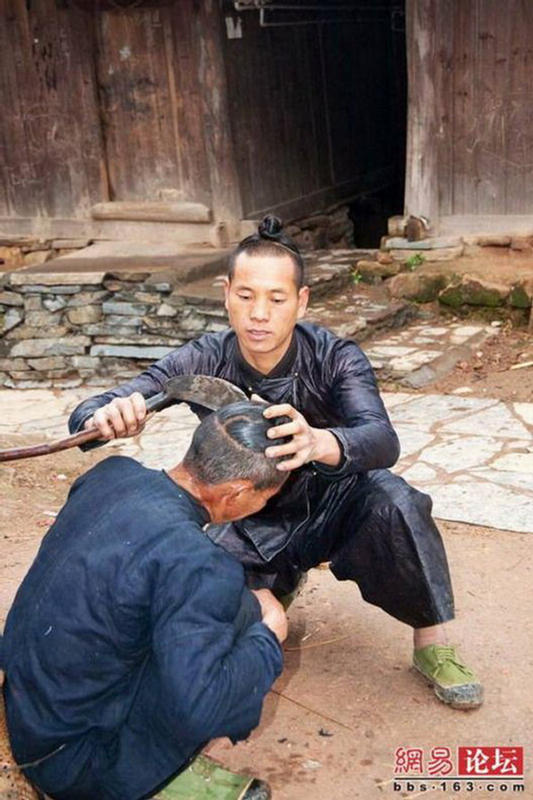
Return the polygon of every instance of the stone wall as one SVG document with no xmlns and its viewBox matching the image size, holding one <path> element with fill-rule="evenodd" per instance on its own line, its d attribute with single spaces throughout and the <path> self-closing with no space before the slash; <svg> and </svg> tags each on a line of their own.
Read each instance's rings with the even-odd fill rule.
<svg viewBox="0 0 533 800">
<path fill-rule="evenodd" d="M 73 254 L 78 250 L 86 247 L 90 244 L 90 240 L 85 238 L 71 239 L 41 239 L 30 236 L 14 236 L 8 237 L 0 237 L 0 267 L 4 270 L 18 269 L 24 267 L 32 267 L 39 266 L 56 257 Z"/>
<path fill-rule="evenodd" d="M 285 231 L 302 250 L 316 250 L 332 248 L 345 248 L 353 246 L 353 223 L 349 217 L 349 208 L 345 205 L 331 207 L 322 212 L 298 220 L 292 221 L 286 226 Z"/>
<path fill-rule="evenodd" d="M 37 386 L 75 387 L 82 383 L 103 384 L 108 376 L 112 384 L 127 379 L 180 345 L 204 332 L 223 330 L 228 325 L 220 303 L 198 299 L 192 306 L 179 292 L 167 275 L 131 273 L 44 273 L 13 272 L 2 275 L 0 290 L 0 386 L 30 388 Z"/>
<path fill-rule="evenodd" d="M 508 317 L 517 324 L 528 323 L 533 331 L 533 273 L 529 253 L 533 256 L 533 236 L 527 244 L 523 239 L 498 236 L 471 237 L 472 243 L 466 244 L 464 238 L 446 237 L 432 237 L 413 243 L 402 237 L 385 237 L 382 246 L 373 259 L 359 259 L 356 264 L 356 276 L 362 281 L 373 284 L 383 284 L 392 298 L 423 303 L 438 301 L 442 309 L 453 309 L 463 317 L 473 309 L 483 309 L 494 313 L 495 318 Z M 486 255 L 486 247 L 491 249 L 489 261 Z M 499 251 L 496 258 L 493 251 L 496 247 Z M 521 253 L 511 255 L 509 249 Z"/>
</svg>

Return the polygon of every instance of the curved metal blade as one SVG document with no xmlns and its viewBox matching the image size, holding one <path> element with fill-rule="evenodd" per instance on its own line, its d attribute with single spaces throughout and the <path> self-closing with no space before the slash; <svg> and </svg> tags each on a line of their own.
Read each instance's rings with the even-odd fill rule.
<svg viewBox="0 0 533 800">
<path fill-rule="evenodd" d="M 223 379 L 205 375 L 181 375 L 169 379 L 161 393 L 147 400 L 146 406 L 148 412 L 159 410 L 169 405 L 173 402 L 190 402 L 213 411 L 218 410 L 228 404 L 247 399 L 245 393 L 235 385 Z"/>
</svg>

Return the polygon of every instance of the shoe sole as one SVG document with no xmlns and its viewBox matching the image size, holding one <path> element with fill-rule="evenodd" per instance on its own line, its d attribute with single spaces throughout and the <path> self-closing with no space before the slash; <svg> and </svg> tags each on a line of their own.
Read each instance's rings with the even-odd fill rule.
<svg viewBox="0 0 533 800">
<path fill-rule="evenodd" d="M 269 785 L 264 781 L 257 779 L 253 779 L 250 785 L 245 789 L 244 793 L 240 796 L 239 800 L 270 800 L 272 795 Z"/>
<path fill-rule="evenodd" d="M 435 695 L 444 703 L 455 709 L 464 710 L 469 710 L 477 708 L 482 705 L 484 697 L 483 686 L 478 683 L 466 684 L 447 688 L 440 685 L 430 677 L 413 661 L 412 667 L 418 671 L 433 688 Z"/>
<path fill-rule="evenodd" d="M 268 783 L 259 779 L 241 774 L 232 772 L 207 756 L 200 755 L 179 775 L 157 794 L 151 800 L 271 800 L 271 791 Z"/>
</svg>

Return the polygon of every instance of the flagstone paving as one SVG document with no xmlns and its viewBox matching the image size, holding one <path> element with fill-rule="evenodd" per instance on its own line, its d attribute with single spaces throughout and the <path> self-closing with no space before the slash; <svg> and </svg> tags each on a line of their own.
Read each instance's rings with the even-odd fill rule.
<svg viewBox="0 0 533 800">
<path fill-rule="evenodd" d="M 395 470 L 411 483 L 431 495 L 434 503 L 434 513 L 437 518 L 470 523 L 519 532 L 533 533 L 533 403 L 504 403 L 495 399 L 441 395 L 386 394 L 384 397 L 402 445 L 402 455 Z"/>
<path fill-rule="evenodd" d="M 464 522 L 512 531 L 533 533 L 533 403 L 505 403 L 494 399 L 445 395 L 419 395 L 399 392 L 382 394 L 400 439 L 403 453 L 394 470 L 411 483 L 433 497 L 435 517 L 443 519 Z M 33 441 L 61 438 L 65 435 L 67 415 L 89 392 L 86 388 L 55 393 L 51 390 L 0 391 L 0 436 L 4 447 L 17 445 L 21 439 Z M 186 406 L 177 406 L 153 416 L 142 434 L 132 439 L 111 441 L 106 446 L 107 451 L 137 458 L 148 466 L 158 468 L 176 463 L 184 453 L 197 422 L 196 418 Z"/>
<path fill-rule="evenodd" d="M 486 340 L 499 334 L 498 327 L 480 323 L 465 324 L 458 322 L 441 325 L 433 325 L 425 322 L 412 325 L 400 331 L 391 331 L 373 340 L 365 350 L 373 367 L 380 378 L 392 379 L 412 388 L 421 388 L 448 373 L 460 360 L 470 360 L 474 350 L 479 348 Z"/>
</svg>

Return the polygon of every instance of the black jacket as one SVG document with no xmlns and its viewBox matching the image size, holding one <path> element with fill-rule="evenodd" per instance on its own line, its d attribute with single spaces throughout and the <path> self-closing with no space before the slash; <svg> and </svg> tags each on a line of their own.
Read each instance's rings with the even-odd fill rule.
<svg viewBox="0 0 533 800">
<path fill-rule="evenodd" d="M 207 334 L 167 355 L 136 378 L 110 391 L 87 400 L 76 408 L 69 421 L 70 432 L 78 431 L 95 410 L 116 397 L 125 397 L 138 390 L 146 398 L 160 392 L 168 378 L 181 374 L 206 374 L 223 378 L 237 385 L 249 395 L 254 392 L 271 403 L 289 403 L 304 415 L 311 426 L 330 429 L 341 445 L 343 458 L 339 468 L 333 469 L 321 464 L 307 465 L 293 473 L 281 492 L 270 501 L 264 511 L 238 524 L 267 562 L 285 546 L 295 529 L 323 510 L 323 479 L 318 490 L 312 479 L 318 473 L 327 483 L 336 482 L 369 470 L 393 466 L 399 455 L 399 443 L 379 394 L 374 374 L 367 358 L 355 342 L 341 339 L 323 327 L 308 323 L 298 323 L 291 347 L 281 363 L 266 377 L 258 373 L 242 358 L 235 333 L 231 330 L 216 334 Z"/>
</svg>

